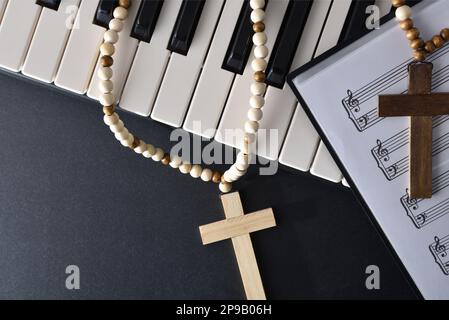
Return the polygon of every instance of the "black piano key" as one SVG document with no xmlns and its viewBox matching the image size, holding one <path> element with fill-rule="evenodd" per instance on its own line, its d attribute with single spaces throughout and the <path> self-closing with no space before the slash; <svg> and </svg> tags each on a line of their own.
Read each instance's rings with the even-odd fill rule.
<svg viewBox="0 0 449 320">
<path fill-rule="evenodd" d="M 205 0 L 183 0 L 172 34 L 170 38 L 169 43 L 167 49 L 173 52 L 175 52 L 183 55 L 187 55 L 188 51 L 193 40 L 194 35 L 198 25 L 205 2 Z"/>
<path fill-rule="evenodd" d="M 252 40 L 253 31 L 250 16 L 252 9 L 251 9 L 249 0 L 244 0 L 244 2 L 238 18 L 237 23 L 235 28 L 223 62 L 222 68 L 231 72 L 242 75 L 246 65 L 253 45 Z"/>
<path fill-rule="evenodd" d="M 287 74 L 288 74 L 302 34 L 313 2 L 312 0 L 290 0 L 280 30 L 273 48 L 266 72 L 266 83 L 274 87 L 283 88 Z"/>
<path fill-rule="evenodd" d="M 62 0 L 36 0 L 36 4 L 47 8 L 52 9 L 57 11 L 60 5 L 61 1 Z"/>
<path fill-rule="evenodd" d="M 115 8 L 118 4 L 118 0 L 100 0 L 95 14 L 93 23 L 97 25 L 101 26 L 107 29 L 110 21 L 113 17 L 113 12 Z"/>
<path fill-rule="evenodd" d="M 366 21 L 368 14 L 365 12 L 368 6 L 374 5 L 375 1 L 373 0 L 352 0 L 352 2 L 347 16 L 341 33 L 340 35 L 339 42 L 344 41 L 348 41 L 354 39 L 356 39 L 367 32 Z"/>
<path fill-rule="evenodd" d="M 141 41 L 149 43 L 153 34 L 164 0 L 143 0 L 140 5 L 131 33 L 131 36 Z"/>
</svg>

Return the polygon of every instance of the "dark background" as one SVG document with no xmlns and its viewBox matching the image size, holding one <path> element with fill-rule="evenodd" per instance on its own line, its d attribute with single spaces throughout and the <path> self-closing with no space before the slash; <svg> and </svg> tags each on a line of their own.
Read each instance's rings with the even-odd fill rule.
<svg viewBox="0 0 449 320">
<path fill-rule="evenodd" d="M 113 137 L 103 123 L 101 109 L 97 103 L 10 74 L 0 73 L 0 298 L 17 299 L 104 299 L 241 299 L 245 297 L 231 242 L 227 241 L 203 247 L 197 226 L 223 219 L 223 214 L 216 187 L 182 175 L 178 172 L 137 155 L 122 147 Z M 255 170 L 238 186 L 246 213 L 272 206 L 279 226 L 253 234 L 252 239 L 267 297 L 271 299 L 414 299 L 418 296 L 382 238 L 349 189 L 302 173 L 281 169 L 276 176 L 258 177 Z M 127 126 L 148 142 L 168 148 L 170 128 L 150 120 L 122 113 Z M 65 267 L 73 264 L 79 266 L 81 275 L 81 290 L 70 291 L 65 288 Z M 365 289 L 365 267 L 378 264 L 381 274 L 381 290 Z"/>
</svg>

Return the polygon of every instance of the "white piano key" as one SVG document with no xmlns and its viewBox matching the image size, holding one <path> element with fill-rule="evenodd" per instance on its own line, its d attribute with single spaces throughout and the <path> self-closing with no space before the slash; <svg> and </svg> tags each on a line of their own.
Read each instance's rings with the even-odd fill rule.
<svg viewBox="0 0 449 320">
<path fill-rule="evenodd" d="M 92 23 L 95 15 L 99 0 L 89 0 L 87 1 L 82 1 L 74 24 L 75 26 L 71 33 L 60 64 L 55 80 L 55 84 L 59 87 L 81 94 L 86 93 L 98 56 L 98 51 L 103 39 L 104 28 Z"/>
<path fill-rule="evenodd" d="M 311 168 L 310 173 L 314 175 L 333 182 L 338 183 L 342 181 L 343 177 L 339 169 L 328 150 L 325 146 L 321 140 L 315 159 L 315 160 Z"/>
<path fill-rule="evenodd" d="M 8 1 L 9 0 L 0 0 L 0 23 L 1 23 L 3 16 L 3 14 L 7 5 Z"/>
<path fill-rule="evenodd" d="M 165 0 L 154 32 L 150 42 L 140 42 L 134 61 L 127 80 L 120 100 L 120 107 L 131 112 L 144 116 L 149 116 L 162 80 L 170 55 L 170 51 L 166 49 L 170 37 L 182 2 L 178 0 Z"/>
<path fill-rule="evenodd" d="M 220 117 L 234 78 L 235 74 L 226 70 L 222 69 L 223 59 L 230 41 L 240 13 L 243 3 L 244 2 L 235 0 L 226 2 L 220 21 L 218 25 L 199 80 L 183 126 L 185 130 L 210 139 L 214 136 Z"/>
<path fill-rule="evenodd" d="M 69 35 L 78 10 L 79 0 L 62 0 L 57 11 L 47 8 L 43 8 L 22 69 L 22 73 L 30 77 L 49 83 L 53 82 L 55 76 Z"/>
<path fill-rule="evenodd" d="M 21 0 L 19 1 L 9 1 L 4 14 L 2 22 L 0 25 L 0 66 L 9 70 L 16 72 L 20 71 L 32 38 L 42 7 L 36 4 L 34 0 Z"/>
<path fill-rule="evenodd" d="M 237 133 L 240 130 L 242 130 L 249 107 L 249 100 L 251 95 L 250 91 L 250 87 L 253 81 L 253 73 L 251 67 L 251 56 L 244 71 L 243 75 L 236 76 L 221 119 L 215 138 L 219 142 L 233 147 L 240 148 L 242 142 L 239 138 L 239 134 L 226 134 L 233 132 Z M 288 1 L 269 1 L 266 10 L 266 32 L 268 40 L 266 45 L 271 52 L 288 5 Z"/>
<path fill-rule="evenodd" d="M 315 156 L 320 139 L 318 134 L 310 122 L 301 106 L 298 104 L 282 149 L 279 160 L 283 164 L 295 168 L 302 171 L 308 171 Z M 351 0 L 344 0 L 333 3 L 331 8 L 318 45 L 316 50 L 315 57 L 320 55 L 333 47 L 337 44 L 338 40 L 351 4 Z M 339 171 L 333 175 L 341 174 Z M 317 170 L 322 167 L 317 165 Z"/>
<path fill-rule="evenodd" d="M 342 175 L 326 146 L 321 142 L 318 151 L 311 168 L 311 173 L 315 175 L 334 182 L 340 182 L 342 178 Z M 391 1 L 389 1 L 390 5 L 381 1 L 379 1 L 375 4 L 379 5 L 380 11 L 381 16 L 385 15 L 389 13 L 391 9 Z"/>
<path fill-rule="evenodd" d="M 264 116 L 260 124 L 260 128 L 267 130 L 259 132 L 258 142 L 267 141 L 263 144 L 260 144 L 256 154 L 271 160 L 277 160 L 279 155 L 280 149 L 283 142 L 295 108 L 297 103 L 297 100 L 286 82 L 284 88 L 268 87 L 265 97 Z M 330 0 L 326 1 L 315 1 L 313 4 L 292 63 L 292 70 L 295 70 L 311 60 L 329 9 L 331 4 Z M 311 144 L 305 141 L 301 152 L 307 154 L 314 153 L 317 142 Z M 316 140 L 315 132 L 309 139 Z M 300 137 L 307 136 L 308 132 L 304 132 Z M 270 129 L 277 130 L 275 136 Z"/>
<path fill-rule="evenodd" d="M 203 63 L 217 23 L 223 4 L 223 0 L 216 0 L 212 1 L 206 1 L 200 20 L 187 56 L 185 56 L 175 53 L 172 54 L 153 109 L 151 116 L 154 120 L 167 124 L 174 127 L 180 127 L 183 121 Z"/>
<path fill-rule="evenodd" d="M 112 65 L 114 86 L 113 93 L 117 100 L 119 101 L 125 82 L 130 70 L 137 48 L 139 41 L 136 39 L 130 36 L 131 32 L 140 4 L 140 0 L 134 0 L 131 7 L 128 10 L 128 17 L 124 23 L 123 29 L 120 33 L 119 41 L 115 45 L 115 52 L 113 56 L 114 62 L 113 67 Z M 97 76 L 96 70 L 100 67 L 98 61 L 90 83 L 87 95 L 91 98 L 98 100 L 101 93 L 98 88 L 98 84 L 100 80 Z"/>
</svg>

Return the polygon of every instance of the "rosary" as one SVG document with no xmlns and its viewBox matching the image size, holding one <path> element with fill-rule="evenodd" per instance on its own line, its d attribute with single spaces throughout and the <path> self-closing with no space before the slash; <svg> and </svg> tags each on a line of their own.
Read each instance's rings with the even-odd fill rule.
<svg viewBox="0 0 449 320">
<path fill-rule="evenodd" d="M 217 171 L 213 171 L 198 164 L 193 165 L 177 156 L 172 156 L 161 149 L 147 143 L 130 133 L 115 111 L 115 105 L 116 99 L 112 93 L 113 87 L 113 72 L 111 68 L 113 64 L 114 44 L 119 40 L 119 33 L 122 29 L 124 21 L 128 15 L 128 9 L 131 5 L 131 0 L 120 0 L 113 13 L 113 18 L 109 24 L 109 28 L 104 35 L 104 41 L 100 48 L 100 65 L 97 76 L 101 79 L 99 83 L 100 94 L 100 102 L 103 106 L 104 121 L 115 135 L 115 137 L 123 146 L 128 147 L 146 158 L 150 158 L 155 161 L 179 170 L 183 174 L 187 174 L 196 179 L 200 178 L 204 181 L 219 184 L 219 188 L 222 193 L 227 193 L 231 191 L 233 182 L 237 181 L 246 174 L 250 161 L 249 145 L 255 142 L 259 126 L 259 122 L 263 116 L 262 109 L 265 103 L 264 96 L 266 90 L 265 77 L 265 71 L 267 64 L 268 49 L 265 45 L 267 41 L 264 22 L 265 14 L 265 0 L 251 0 L 250 5 L 252 9 L 251 18 L 254 34 L 252 38 L 254 46 L 254 57 L 251 63 L 254 73 L 253 77 L 254 81 L 250 89 L 252 95 L 249 102 L 250 107 L 247 114 L 248 119 L 244 124 L 245 133 L 243 147 L 237 156 L 236 161 L 227 171 L 222 174 Z"/>
<path fill-rule="evenodd" d="M 413 50 L 413 61 L 409 66 L 409 86 L 407 95 L 385 95 L 379 96 L 379 117 L 410 116 L 410 182 L 409 191 L 411 199 L 432 198 L 432 116 L 449 114 L 449 94 L 441 93 L 431 94 L 433 64 L 426 61 L 427 56 L 444 46 L 445 42 L 449 41 L 449 28 L 444 28 L 440 33 L 427 42 L 420 37 L 420 31 L 414 25 L 411 8 L 405 4 L 406 0 L 392 0 L 392 4 L 396 9 L 396 17 L 399 21 L 400 28 L 406 32 L 406 37 L 410 42 L 410 46 Z"/>
</svg>

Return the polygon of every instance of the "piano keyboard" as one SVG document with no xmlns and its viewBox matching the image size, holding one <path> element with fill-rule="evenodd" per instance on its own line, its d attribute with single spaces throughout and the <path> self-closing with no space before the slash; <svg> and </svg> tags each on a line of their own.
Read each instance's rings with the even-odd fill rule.
<svg viewBox="0 0 449 320">
<path fill-rule="evenodd" d="M 240 129 L 245 121 L 252 73 L 248 62 L 251 51 L 251 27 L 249 19 L 249 0 L 134 0 L 114 55 L 114 89 L 120 108 L 143 117 L 150 117 L 154 120 L 238 148 L 238 142 L 224 135 L 227 129 Z M 348 185 L 304 112 L 285 82 L 286 75 L 341 42 L 350 40 L 365 32 L 366 6 L 376 4 L 382 16 L 393 17 L 389 0 L 268 0 L 266 8 L 267 46 L 270 50 L 269 63 L 266 73 L 268 86 L 261 129 L 258 155 L 271 160 L 277 160 L 285 166 L 310 173 L 333 182 Z M 102 35 L 111 17 L 116 0 L 0 0 L 0 67 L 79 94 L 86 94 L 95 100 L 99 95 L 95 70 L 98 66 L 98 49 L 102 41 Z"/>
</svg>

